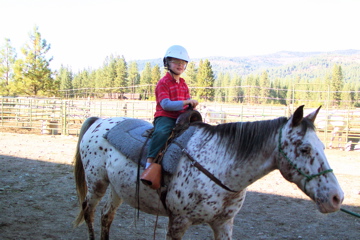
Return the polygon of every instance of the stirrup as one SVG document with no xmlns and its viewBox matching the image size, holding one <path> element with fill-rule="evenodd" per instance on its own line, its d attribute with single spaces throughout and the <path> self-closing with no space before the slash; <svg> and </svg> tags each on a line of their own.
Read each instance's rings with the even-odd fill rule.
<svg viewBox="0 0 360 240">
<path fill-rule="evenodd" d="M 157 163 L 151 163 L 151 165 L 146 169 L 144 171 L 141 175 L 140 179 L 143 184 L 150 187 L 150 188 L 155 189 L 155 190 L 160 188 L 161 184 L 161 165 Z"/>
</svg>

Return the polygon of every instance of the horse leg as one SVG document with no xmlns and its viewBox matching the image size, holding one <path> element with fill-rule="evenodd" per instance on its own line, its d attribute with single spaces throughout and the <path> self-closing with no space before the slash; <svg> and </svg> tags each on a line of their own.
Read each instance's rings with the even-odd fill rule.
<svg viewBox="0 0 360 240">
<path fill-rule="evenodd" d="M 166 240 L 181 240 L 183 236 L 188 228 L 192 223 L 186 217 L 180 216 L 176 216 L 170 215 L 169 217 L 168 230 L 166 238 Z"/>
<path fill-rule="evenodd" d="M 94 224 L 93 226 L 94 220 L 94 215 L 96 207 L 99 202 L 104 195 L 108 186 L 108 182 L 99 180 L 95 182 L 94 186 L 88 186 L 88 191 L 85 199 L 82 205 L 82 207 L 84 214 L 84 218 L 86 223 L 88 227 L 89 239 L 93 240 L 95 239 Z"/>
<path fill-rule="evenodd" d="M 232 239 L 233 223 L 234 218 L 232 218 L 228 220 L 223 222 L 217 222 L 219 221 L 213 222 L 210 225 L 211 229 L 212 228 L 214 235 L 215 240 L 230 240 Z"/>
<path fill-rule="evenodd" d="M 109 239 L 109 235 L 110 227 L 115 216 L 116 211 L 118 207 L 122 204 L 123 200 L 117 195 L 112 186 L 111 189 L 110 195 L 105 205 L 102 210 L 101 219 L 101 239 L 103 240 L 107 240 Z"/>
</svg>

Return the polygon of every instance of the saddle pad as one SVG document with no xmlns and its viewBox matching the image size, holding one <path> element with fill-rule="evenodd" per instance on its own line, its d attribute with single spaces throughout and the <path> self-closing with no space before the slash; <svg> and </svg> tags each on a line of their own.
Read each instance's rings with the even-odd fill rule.
<svg viewBox="0 0 360 240">
<path fill-rule="evenodd" d="M 140 119 L 135 119 L 129 118 L 119 123 L 107 132 L 103 137 L 112 145 L 124 155 L 135 162 L 138 163 L 140 157 L 141 151 L 146 140 L 146 137 L 141 136 L 146 130 L 150 129 L 154 126 L 150 123 Z M 142 153 L 140 165 L 145 166 L 146 160 L 147 150 L 148 152 L 149 139 Z"/>
<path fill-rule="evenodd" d="M 142 148 L 147 138 L 141 135 L 146 131 L 154 126 L 152 124 L 143 120 L 139 119 L 134 119 L 130 118 L 120 122 L 106 133 L 104 137 L 107 141 L 128 158 L 137 163 L 138 163 Z M 175 171 L 178 164 L 179 160 L 182 155 L 182 148 L 186 146 L 187 142 L 196 128 L 190 127 L 169 145 L 168 149 L 164 155 L 162 162 L 162 166 L 164 171 L 168 173 L 173 174 Z M 143 151 L 140 162 L 141 166 L 145 166 L 147 155 L 150 139 L 149 139 Z"/>
</svg>

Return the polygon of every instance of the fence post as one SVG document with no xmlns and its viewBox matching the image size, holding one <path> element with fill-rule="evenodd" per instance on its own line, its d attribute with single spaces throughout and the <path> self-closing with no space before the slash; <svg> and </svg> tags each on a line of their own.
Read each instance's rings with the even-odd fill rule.
<svg viewBox="0 0 360 240">
<path fill-rule="evenodd" d="M 123 109 L 124 113 L 124 116 L 127 117 L 127 102 L 125 102 Z"/>
<path fill-rule="evenodd" d="M 67 135 L 67 113 L 66 104 L 66 100 L 62 100 L 62 115 L 61 113 L 62 117 L 61 120 L 62 124 L 60 125 L 62 125 L 62 129 L 61 130 L 62 134 Z"/>
<path fill-rule="evenodd" d="M 4 123 L 4 98 L 2 98 L 1 105 L 1 124 L 3 127 Z"/>
</svg>

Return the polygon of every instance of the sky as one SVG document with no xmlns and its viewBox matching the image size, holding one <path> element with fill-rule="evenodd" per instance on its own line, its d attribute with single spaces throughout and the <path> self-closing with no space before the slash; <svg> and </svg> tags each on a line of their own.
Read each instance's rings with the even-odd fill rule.
<svg viewBox="0 0 360 240">
<path fill-rule="evenodd" d="M 204 58 L 215 56 L 238 57 L 268 54 L 280 51 L 328 51 L 352 49 L 360 50 L 360 33 L 359 29 L 360 19 L 360 0 L 218 0 L 182 0 L 176 1 L 162 0 L 0 0 L 0 45 L 2 49 L 6 38 L 10 39 L 12 45 L 18 53 L 18 58 L 23 57 L 20 50 L 29 40 L 29 35 L 36 25 L 41 35 L 52 47 L 46 56 L 53 57 L 50 68 L 57 69 L 62 65 L 76 71 L 89 68 L 96 69 L 101 67 L 106 57 L 112 55 L 123 55 L 127 61 L 162 58 L 170 45 L 181 45 L 186 48 L 191 58 Z"/>
</svg>

